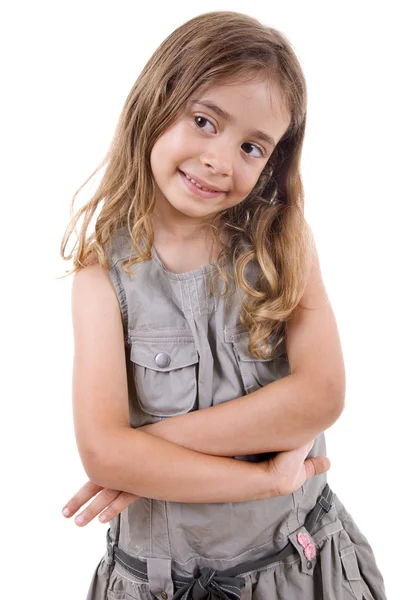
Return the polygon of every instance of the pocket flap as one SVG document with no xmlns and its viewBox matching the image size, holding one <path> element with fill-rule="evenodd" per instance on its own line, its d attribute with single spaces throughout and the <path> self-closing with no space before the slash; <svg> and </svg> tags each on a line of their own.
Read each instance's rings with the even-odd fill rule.
<svg viewBox="0 0 400 600">
<path fill-rule="evenodd" d="M 240 360 L 244 362 L 264 362 L 273 360 L 286 354 L 286 343 L 284 338 L 279 344 L 270 358 L 258 358 L 251 354 L 248 348 L 250 332 L 241 326 L 233 329 L 225 329 L 224 334 L 225 341 L 233 343 L 236 352 Z M 270 349 L 276 341 L 277 337 L 271 334 L 268 339 Z"/>
<path fill-rule="evenodd" d="M 341 550 L 339 554 L 345 571 L 346 577 L 348 581 L 360 580 L 361 578 L 356 555 L 353 547 L 348 547 Z"/>
<path fill-rule="evenodd" d="M 161 337 L 147 339 L 131 336 L 131 361 L 137 364 L 150 369 L 162 372 L 166 372 L 192 365 L 198 363 L 199 359 L 196 347 L 193 338 L 186 338 L 182 339 L 160 338 Z"/>
</svg>

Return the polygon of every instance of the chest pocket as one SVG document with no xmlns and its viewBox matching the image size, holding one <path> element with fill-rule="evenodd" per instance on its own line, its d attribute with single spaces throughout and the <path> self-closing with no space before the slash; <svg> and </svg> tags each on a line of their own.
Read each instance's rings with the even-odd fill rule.
<svg viewBox="0 0 400 600">
<path fill-rule="evenodd" d="M 258 359 L 248 351 L 249 339 L 249 331 L 240 326 L 232 329 L 226 329 L 224 332 L 225 341 L 232 344 L 235 357 L 237 361 L 240 374 L 246 394 L 253 392 L 262 387 L 274 381 L 290 374 L 290 367 L 287 356 L 286 345 L 284 340 L 279 344 L 271 358 L 267 359 Z"/>
<path fill-rule="evenodd" d="M 197 373 L 199 359 L 194 340 L 189 329 L 182 332 L 174 332 L 170 333 L 165 331 L 146 333 L 130 332 L 131 349 L 130 354 L 138 402 L 143 411 L 151 415 L 159 417 L 166 417 L 175 416 L 187 413 L 194 407 L 197 396 Z"/>
</svg>

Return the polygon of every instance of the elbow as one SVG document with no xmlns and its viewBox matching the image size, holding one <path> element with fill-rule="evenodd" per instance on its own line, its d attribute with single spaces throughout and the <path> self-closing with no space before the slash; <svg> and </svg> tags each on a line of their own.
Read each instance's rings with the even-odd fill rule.
<svg viewBox="0 0 400 600">
<path fill-rule="evenodd" d="M 339 387 L 334 383 L 328 382 L 325 388 L 325 393 L 323 394 L 324 400 L 324 405 L 326 409 L 324 413 L 326 421 L 326 428 L 330 427 L 338 420 L 342 413 L 345 407 L 345 385 Z"/>
<path fill-rule="evenodd" d="M 310 384 L 309 379 L 304 382 L 304 390 L 305 396 L 308 400 L 307 404 L 310 408 L 308 415 L 312 418 L 314 428 L 321 432 L 326 430 L 338 420 L 344 409 L 345 405 L 345 384 L 343 380 L 337 380 L 335 381 L 330 378 L 324 378 L 317 382 L 314 376 Z"/>
<path fill-rule="evenodd" d="M 133 434 L 134 430 L 130 427 L 115 427 L 107 430 L 103 434 L 96 437 L 96 441 L 91 447 L 87 447 L 85 460 L 83 464 L 86 472 L 90 480 L 103 488 L 118 489 L 126 491 L 131 491 L 128 487 L 124 487 L 128 480 L 134 479 L 135 481 L 139 480 L 141 471 L 140 466 L 141 461 L 131 461 L 126 457 L 131 456 L 142 456 L 140 442 L 138 448 L 137 443 L 133 443 L 137 436 Z M 127 478 L 127 468 L 130 473 Z"/>
<path fill-rule="evenodd" d="M 332 426 L 340 417 L 344 409 L 345 405 L 344 401 L 344 397 L 340 396 L 336 396 L 330 400 L 330 409 L 328 417 L 328 427 Z"/>
<path fill-rule="evenodd" d="M 102 454 L 93 452 L 90 456 L 86 458 L 85 462 L 83 464 L 85 471 L 90 481 L 104 488 L 109 487 L 107 483 L 107 465 Z"/>
<path fill-rule="evenodd" d="M 106 482 L 107 478 L 107 470 L 108 468 L 104 450 L 103 448 L 107 448 L 107 444 L 102 445 L 82 443 L 78 445 L 78 448 L 82 465 L 90 481 L 102 487 L 108 487 Z"/>
</svg>

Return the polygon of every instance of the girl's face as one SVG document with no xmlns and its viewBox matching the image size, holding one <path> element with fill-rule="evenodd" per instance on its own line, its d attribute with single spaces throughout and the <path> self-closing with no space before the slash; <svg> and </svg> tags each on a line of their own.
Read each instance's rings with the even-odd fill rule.
<svg viewBox="0 0 400 600">
<path fill-rule="evenodd" d="M 276 145 L 285 132 L 290 122 L 290 116 L 283 105 L 278 88 L 267 81 L 259 82 L 237 82 L 215 86 L 204 91 L 198 89 L 169 128 L 157 139 L 150 156 L 151 168 L 156 184 L 156 206 L 155 215 L 165 227 L 171 229 L 175 224 L 184 226 L 190 230 L 200 224 L 208 222 L 215 213 L 238 204 L 251 192 Z M 188 180 L 187 175 L 203 187 L 213 191 L 204 191 Z"/>
</svg>

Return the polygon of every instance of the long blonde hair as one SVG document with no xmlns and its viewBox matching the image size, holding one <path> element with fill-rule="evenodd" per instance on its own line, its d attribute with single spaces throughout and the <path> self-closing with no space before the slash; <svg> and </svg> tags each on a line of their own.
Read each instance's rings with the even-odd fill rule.
<svg viewBox="0 0 400 600">
<path fill-rule="evenodd" d="M 107 249 L 112 236 L 121 228 L 128 228 L 132 242 L 132 254 L 122 265 L 128 274 L 132 265 L 150 260 L 154 234 L 152 216 L 155 204 L 155 184 L 150 165 L 150 154 L 155 142 L 174 120 L 195 91 L 204 84 L 213 86 L 229 79 L 243 80 L 251 76 L 263 76 L 276 83 L 291 117 L 289 126 L 274 150 L 251 193 L 241 203 L 213 215 L 212 228 L 221 249 L 216 264 L 216 276 L 220 275 L 225 283 L 224 295 L 230 290 L 228 271 L 222 267 L 227 258 L 233 264 L 233 281 L 245 291 L 240 314 L 240 324 L 250 329 L 249 351 L 258 358 L 268 358 L 285 336 L 285 325 L 292 315 L 303 294 L 310 263 L 311 233 L 304 216 L 304 193 L 300 170 L 300 162 L 305 129 L 307 96 L 305 79 L 299 62 L 288 39 L 278 30 L 265 26 L 254 18 L 237 12 L 217 11 L 200 15 L 183 24 L 170 34 L 152 55 L 134 84 L 125 102 L 108 152 L 104 160 L 73 196 L 72 207 L 79 192 L 101 168 L 106 167 L 99 185 L 93 196 L 72 218 L 63 237 L 60 250 L 63 260 L 73 259 L 73 273 L 88 265 L 94 256 L 104 269 L 110 268 L 107 259 Z M 84 221 L 71 255 L 65 256 L 66 245 L 81 215 Z M 258 265 L 260 272 L 256 288 L 246 279 L 245 270 L 250 263 Z M 94 234 L 87 236 L 87 228 L 101 201 L 103 205 L 95 222 Z"/>
</svg>

